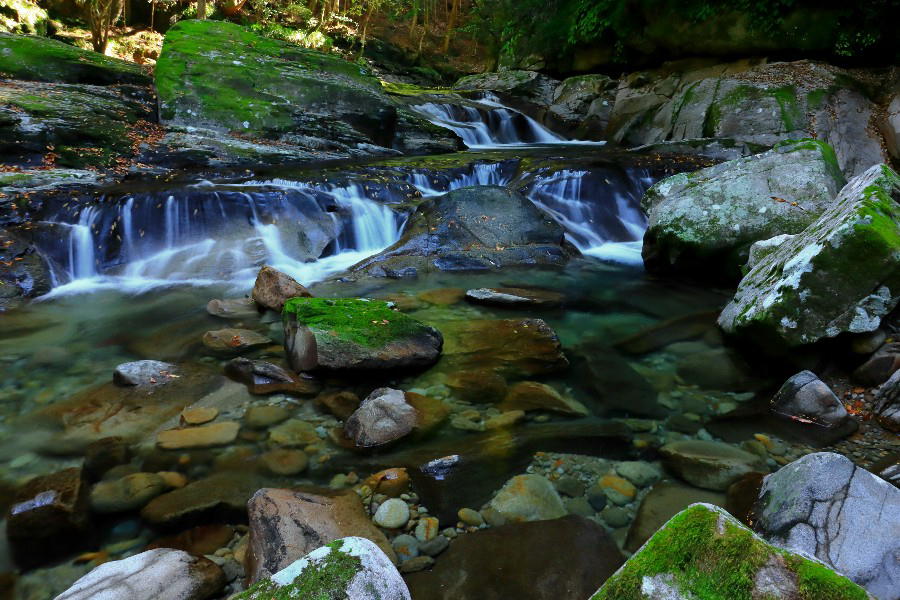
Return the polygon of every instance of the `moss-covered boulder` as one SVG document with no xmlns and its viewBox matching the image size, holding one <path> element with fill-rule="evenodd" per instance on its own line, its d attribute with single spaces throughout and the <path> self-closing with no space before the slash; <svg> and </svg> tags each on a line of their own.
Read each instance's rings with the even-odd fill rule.
<svg viewBox="0 0 900 600">
<path fill-rule="evenodd" d="M 444 340 L 439 331 L 395 310 L 387 302 L 360 299 L 294 298 L 285 303 L 283 313 L 286 351 L 289 363 L 296 371 L 306 371 L 319 368 L 332 369 L 391 369 L 429 366 L 438 360 Z"/>
<path fill-rule="evenodd" d="M 63 83 L 103 85 L 120 84 L 147 85 L 151 82 L 150 77 L 136 64 L 109 57 L 95 52 L 84 50 L 46 37 L 13 34 L 0 32 L 0 78 Z"/>
<path fill-rule="evenodd" d="M 839 168 L 833 150 L 825 143 L 813 139 L 794 142 L 783 142 L 768 152 L 723 163 L 691 173 L 682 173 L 663 180 L 649 189 L 642 200 L 642 206 L 649 216 L 649 226 L 644 238 L 643 255 L 645 264 L 649 270 L 687 272 L 696 275 L 738 280 L 752 243 L 782 234 L 798 233 L 820 216 L 846 182 Z"/>
<path fill-rule="evenodd" d="M 167 124 L 211 129 L 244 138 L 259 138 L 311 149 L 355 155 L 400 151 L 439 152 L 460 149 L 460 143 L 455 134 L 435 126 L 396 103 L 383 91 L 378 81 L 364 68 L 334 55 L 306 49 L 284 42 L 260 36 L 229 22 L 189 20 L 180 22 L 168 31 L 155 73 L 160 102 L 160 118 Z"/>
<path fill-rule="evenodd" d="M 734 297 L 719 316 L 719 325 L 728 333 L 744 335 L 777 346 L 793 346 L 811 343 L 843 333 L 862 333 L 875 331 L 900 298 L 900 176 L 886 165 L 877 165 L 850 181 L 827 210 L 801 233 L 785 239 L 784 243 L 755 262 L 753 267 L 742 280 Z"/>
<path fill-rule="evenodd" d="M 146 89 L 135 86 L 105 86 L 43 83 L 31 81 L 8 81 L 0 85 L 0 161 L 16 165 L 80 167 L 110 167 L 119 166 L 134 155 L 138 141 L 151 130 L 151 121 L 155 118 L 155 101 Z"/>
<path fill-rule="evenodd" d="M 313 551 L 269 578 L 257 583 L 233 598 L 233 600 L 278 600 L 282 599 L 325 600 L 411 600 L 410 593 L 402 578 L 387 556 L 372 541 L 357 537 L 347 537 L 332 542 Z"/>
<path fill-rule="evenodd" d="M 457 189 L 422 203 L 408 221 L 401 238 L 396 244 L 354 266 L 350 276 L 411 277 L 421 272 L 438 271 L 488 271 L 506 267 L 527 266 L 557 267 L 565 265 L 578 251 L 564 242 L 564 228 L 520 193 L 499 186 L 471 186 Z"/>
<path fill-rule="evenodd" d="M 652 599 L 717 600 L 747 600 L 785 598 L 804 600 L 867 600 L 871 598 L 863 588 L 819 563 L 768 544 L 721 508 L 708 504 L 694 504 L 673 517 L 655 534 L 592 596 L 592 600 L 647 600 Z"/>
<path fill-rule="evenodd" d="M 632 73 L 620 83 L 610 119 L 609 136 L 614 141 L 633 146 L 663 142 L 707 138 L 723 138 L 770 147 L 782 140 L 814 137 L 830 144 L 835 150 L 841 170 L 848 176 L 859 174 L 870 166 L 886 161 L 878 131 L 870 125 L 878 110 L 849 72 L 832 66 L 804 61 L 764 64 L 742 61 L 735 63 L 714 65 L 684 62 L 672 64 L 655 71 Z"/>
</svg>

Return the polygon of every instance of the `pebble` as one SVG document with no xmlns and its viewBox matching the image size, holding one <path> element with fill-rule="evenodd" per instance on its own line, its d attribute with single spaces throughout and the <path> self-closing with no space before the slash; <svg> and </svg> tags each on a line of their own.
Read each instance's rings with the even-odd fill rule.
<svg viewBox="0 0 900 600">
<path fill-rule="evenodd" d="M 586 517 L 595 515 L 595 511 L 589 501 L 582 497 L 575 498 L 568 498 L 564 500 L 564 504 L 568 513 L 570 514 L 582 516 Z"/>
<path fill-rule="evenodd" d="M 415 529 L 415 537 L 421 542 L 426 542 L 432 540 L 438 535 L 439 529 L 439 522 L 437 518 L 433 517 L 425 517 L 420 519 Z"/>
<path fill-rule="evenodd" d="M 608 502 L 607 497 L 603 489 L 595 485 L 587 491 L 587 499 L 594 510 L 599 512 L 605 508 Z"/>
<path fill-rule="evenodd" d="M 394 498 L 386 500 L 383 504 L 380 505 L 373 518 L 374 522 L 381 527 L 392 529 L 403 527 L 409 521 L 410 513 L 409 508 L 406 503 L 402 500 Z"/>
<path fill-rule="evenodd" d="M 272 473 L 278 475 L 296 475 L 306 470 L 308 463 L 308 458 L 305 452 L 301 450 L 285 449 L 276 449 L 263 454 L 261 458 L 262 464 Z"/>
<path fill-rule="evenodd" d="M 609 507 L 601 512 L 601 516 L 608 525 L 613 528 L 625 527 L 630 521 L 630 517 L 627 511 L 619 507 Z"/>
<path fill-rule="evenodd" d="M 205 448 L 230 444 L 235 441 L 239 430 L 239 424 L 231 420 L 217 423 L 195 427 L 162 431 L 157 436 L 157 445 L 163 449 L 174 449 Z"/>
<path fill-rule="evenodd" d="M 484 520 L 482 516 L 479 512 L 469 508 L 463 508 L 458 511 L 458 517 L 463 523 L 467 525 L 479 527 L 484 524 Z"/>
<path fill-rule="evenodd" d="M 401 534 L 392 540 L 392 546 L 401 563 L 418 556 L 420 551 L 420 545 L 418 540 L 413 536 L 406 534 Z"/>
<path fill-rule="evenodd" d="M 613 475 L 606 475 L 599 480 L 596 485 L 604 492 L 609 501 L 620 506 L 627 504 L 635 498 L 637 491 L 634 485 L 624 478 Z"/>
<path fill-rule="evenodd" d="M 638 487 L 646 487 L 656 482 L 660 477 L 659 472 L 648 463 L 640 461 L 625 461 L 617 464 L 615 468 L 617 473 L 622 477 Z"/>
<path fill-rule="evenodd" d="M 401 573 L 411 573 L 423 570 L 434 565 L 434 559 L 429 556 L 418 556 L 402 563 L 399 568 Z"/>
<path fill-rule="evenodd" d="M 290 416 L 290 412 L 284 407 L 272 405 L 256 405 L 248 408 L 245 413 L 243 419 L 246 426 L 255 429 L 263 429 L 282 422 Z"/>
<path fill-rule="evenodd" d="M 577 478 L 569 476 L 563 476 L 554 484 L 560 493 L 573 498 L 582 496 L 585 491 L 585 485 Z"/>
<path fill-rule="evenodd" d="M 219 410 L 214 407 L 197 407 L 195 408 L 187 408 L 182 411 L 181 416 L 184 422 L 190 425 L 200 425 L 214 420 L 219 415 Z"/>
<path fill-rule="evenodd" d="M 440 535 L 429 541 L 420 544 L 419 551 L 423 554 L 434 557 L 446 550 L 450 543 L 449 538 L 443 535 Z"/>
</svg>

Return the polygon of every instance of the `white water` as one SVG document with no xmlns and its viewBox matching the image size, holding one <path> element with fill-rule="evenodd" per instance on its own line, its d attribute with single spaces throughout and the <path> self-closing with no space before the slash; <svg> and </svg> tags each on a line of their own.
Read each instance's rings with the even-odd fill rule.
<svg viewBox="0 0 900 600">
<path fill-rule="evenodd" d="M 461 187 L 494 185 L 499 186 L 504 186 L 510 183 L 510 177 L 504 173 L 503 163 L 474 163 L 471 172 L 465 172 L 446 182 L 426 173 L 414 173 L 409 176 L 408 182 L 419 190 L 423 197 L 437 196 Z"/>
<path fill-rule="evenodd" d="M 76 224 L 62 224 L 69 232 L 66 268 L 54 278 L 58 284 L 46 298 L 107 288 L 139 293 L 161 286 L 230 283 L 242 291 L 251 286 L 260 267 L 266 263 L 305 283 L 320 281 L 387 247 L 399 239 L 400 227 L 397 214 L 387 207 L 367 198 L 361 186 L 333 187 L 317 186 L 291 181 L 274 180 L 266 182 L 249 182 L 240 187 L 288 188 L 330 197 L 338 211 L 318 214 L 319 222 L 309 225 L 335 234 L 327 256 L 301 258 L 291 249 L 297 245 L 292 238 L 305 223 L 286 227 L 288 219 L 302 220 L 303 214 L 287 203 L 278 214 L 263 214 L 252 194 L 242 192 L 250 221 L 241 227 L 241 212 L 229 213 L 229 208 L 220 200 L 211 210 L 216 218 L 239 222 L 232 232 L 206 231 L 211 228 L 198 207 L 191 210 L 188 199 L 170 195 L 160 205 L 163 223 L 160 244 L 144 238 L 144 232 L 135 226 L 135 201 L 132 197 L 119 205 L 113 227 L 120 229 L 122 265 L 98 273 L 95 250 L 102 242 L 95 224 L 101 209 L 92 205 L 79 212 Z"/>
</svg>

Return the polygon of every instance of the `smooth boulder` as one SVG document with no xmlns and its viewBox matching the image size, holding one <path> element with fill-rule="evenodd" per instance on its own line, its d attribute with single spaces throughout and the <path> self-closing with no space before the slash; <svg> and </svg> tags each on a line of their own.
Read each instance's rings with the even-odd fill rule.
<svg viewBox="0 0 900 600">
<path fill-rule="evenodd" d="M 753 509 L 755 530 L 772 543 L 791 551 L 813 556 L 863 587 L 880 600 L 897 600 L 900 596 L 900 490 L 881 478 L 855 465 L 847 458 L 836 453 L 822 452 L 806 455 L 765 478 L 756 504 Z"/>
<path fill-rule="evenodd" d="M 876 330 L 884 317 L 898 304 L 900 293 L 900 177 L 887 165 L 877 165 L 849 181 L 829 208 L 802 232 L 789 239 L 757 262 L 741 281 L 734 297 L 721 313 L 718 322 L 726 332 L 751 338 L 779 346 L 795 346 L 812 343 L 844 333 L 864 333 Z"/>
<path fill-rule="evenodd" d="M 67 590 L 55 598 L 55 600 L 162 600 L 205 600 L 213 597 L 222 591 L 226 582 L 225 574 L 216 564 L 206 558 L 193 556 L 184 551 L 166 548 L 158 548 L 140 553 L 121 560 L 107 562 L 95 568 L 78 580 Z"/>
<path fill-rule="evenodd" d="M 567 512 L 557 491 L 547 478 L 534 474 L 514 476 L 500 489 L 488 505 L 493 510 L 507 521 L 512 522 L 533 521 L 559 518 L 565 516 Z"/>
<path fill-rule="evenodd" d="M 407 402 L 403 391 L 389 388 L 380 388 L 373 391 L 347 419 L 344 426 L 345 433 L 359 447 L 370 447 L 383 445 L 399 439 L 410 433 L 416 425 L 418 418 L 417 410 Z"/>
<path fill-rule="evenodd" d="M 289 364 L 295 371 L 305 371 L 319 368 L 330 369 L 392 369 L 430 366 L 439 358 L 444 339 L 437 330 L 391 308 L 387 302 L 362 299 L 293 298 L 286 303 L 283 312 L 286 351 Z"/>
<path fill-rule="evenodd" d="M 821 381 L 813 372 L 806 370 L 791 377 L 785 382 L 770 402 L 770 410 L 778 416 L 806 426 L 811 430 L 820 430 L 830 438 L 847 435 L 858 429 L 858 424 L 848 413 L 843 404 L 827 384 Z"/>
<path fill-rule="evenodd" d="M 717 491 L 724 491 L 739 478 L 747 473 L 757 471 L 768 471 L 765 462 L 758 456 L 726 443 L 700 440 L 684 440 L 668 443 L 660 449 L 665 466 L 687 482 L 701 488 Z"/>
<path fill-rule="evenodd" d="M 254 302 L 261 307 L 278 312 L 282 311 L 285 302 L 291 298 L 298 297 L 312 297 L 311 293 L 301 284 L 288 275 L 268 266 L 264 266 L 259 270 L 251 295 Z"/>
<path fill-rule="evenodd" d="M 823 213 L 846 182 L 830 146 L 816 139 L 781 143 L 768 152 L 734 160 L 689 173 L 681 173 L 658 182 L 647 191 L 641 201 L 642 208 L 649 214 L 649 225 L 645 234 L 642 254 L 647 268 L 655 271 L 687 273 L 694 276 L 738 280 L 752 243 L 779 235 L 799 233 Z"/>
</svg>

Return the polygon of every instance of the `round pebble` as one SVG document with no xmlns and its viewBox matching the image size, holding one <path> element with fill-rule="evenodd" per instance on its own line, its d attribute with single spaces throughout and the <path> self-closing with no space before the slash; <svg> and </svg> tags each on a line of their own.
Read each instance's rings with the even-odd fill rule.
<svg viewBox="0 0 900 600">
<path fill-rule="evenodd" d="M 376 524 L 382 527 L 390 529 L 399 528 L 404 526 L 408 522 L 410 514 L 409 508 L 406 503 L 402 500 L 394 498 L 386 500 L 383 504 L 381 504 L 375 514 L 373 519 Z"/>
<path fill-rule="evenodd" d="M 479 527 L 484 524 L 484 520 L 482 516 L 479 512 L 469 508 L 463 508 L 458 511 L 458 518 L 467 525 L 475 526 Z"/>
<path fill-rule="evenodd" d="M 406 534 L 401 534 L 392 540 L 392 546 L 401 563 L 418 556 L 420 551 L 419 541 L 413 536 Z"/>
</svg>

